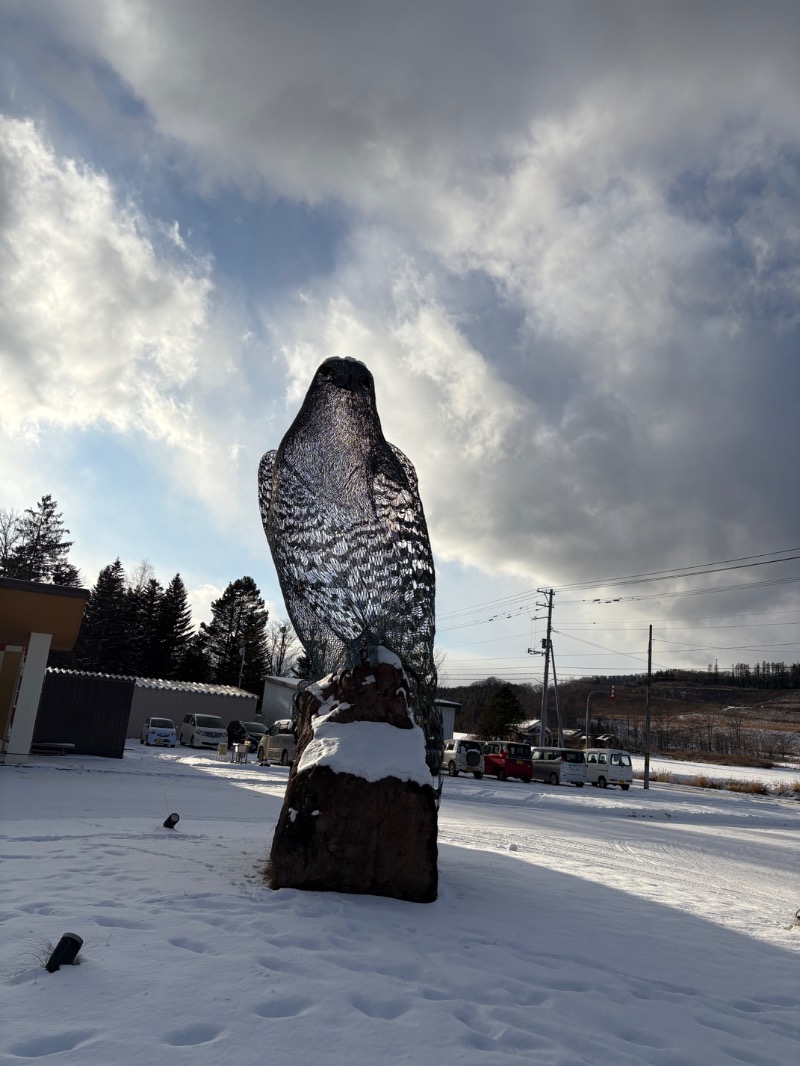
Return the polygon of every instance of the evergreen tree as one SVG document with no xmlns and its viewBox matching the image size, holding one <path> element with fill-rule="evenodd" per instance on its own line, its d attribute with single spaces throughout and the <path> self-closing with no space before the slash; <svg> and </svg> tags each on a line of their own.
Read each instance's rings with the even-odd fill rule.
<svg viewBox="0 0 800 1066">
<path fill-rule="evenodd" d="M 311 680 L 311 665 L 308 656 L 302 651 L 297 657 L 292 665 L 292 676 L 299 679 L 306 680 Z"/>
<path fill-rule="evenodd" d="M 16 543 L 6 567 L 6 575 L 30 581 L 74 584 L 81 579 L 78 571 L 68 562 L 67 555 L 73 542 L 64 539 L 69 530 L 64 527 L 62 515 L 57 511 L 57 502 L 48 494 L 42 497 L 36 507 L 26 509 L 19 522 Z"/>
<path fill-rule="evenodd" d="M 208 643 L 204 628 L 208 628 L 201 625 L 201 629 L 190 637 L 185 654 L 178 664 L 175 676 L 177 680 L 205 683 L 212 683 L 212 669 L 208 649 Z"/>
<path fill-rule="evenodd" d="M 167 679 L 173 679 L 177 677 L 189 651 L 193 636 L 191 616 L 187 591 L 181 576 L 177 572 L 161 596 L 156 614 L 153 640 L 156 657 L 156 676 Z"/>
<path fill-rule="evenodd" d="M 256 583 L 247 575 L 229 584 L 222 596 L 211 604 L 212 621 L 200 627 L 206 641 L 206 652 L 210 666 L 212 679 L 216 684 L 239 685 L 249 691 L 260 694 L 267 668 L 266 630 L 268 614 Z"/>
<path fill-rule="evenodd" d="M 482 739 L 505 739 L 511 728 L 523 720 L 523 713 L 520 701 L 514 686 L 508 683 L 503 685 L 495 691 L 486 703 L 478 721 L 477 728 L 478 736 Z"/>
<path fill-rule="evenodd" d="M 127 589 L 127 601 L 129 634 L 126 658 L 126 672 L 139 677 L 159 677 L 161 660 L 157 623 L 164 592 L 163 588 L 155 577 L 151 576 L 142 584 L 132 586 Z"/>
<path fill-rule="evenodd" d="M 130 606 L 127 594 L 125 575 L 121 562 L 119 558 L 101 570 L 87 602 L 84 617 L 75 647 L 75 660 L 80 669 L 113 674 L 126 674 L 132 669 L 129 657 L 130 635 Z"/>
</svg>

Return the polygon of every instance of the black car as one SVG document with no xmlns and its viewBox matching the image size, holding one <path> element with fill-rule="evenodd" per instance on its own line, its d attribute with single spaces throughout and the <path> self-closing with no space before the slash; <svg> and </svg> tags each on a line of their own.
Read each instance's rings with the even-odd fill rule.
<svg viewBox="0 0 800 1066">
<path fill-rule="evenodd" d="M 229 746 L 250 740 L 250 751 L 255 751 L 257 748 L 262 735 L 266 732 L 266 728 L 263 724 L 256 722 L 245 722 L 238 720 L 234 720 L 229 723 L 227 729 Z"/>
</svg>

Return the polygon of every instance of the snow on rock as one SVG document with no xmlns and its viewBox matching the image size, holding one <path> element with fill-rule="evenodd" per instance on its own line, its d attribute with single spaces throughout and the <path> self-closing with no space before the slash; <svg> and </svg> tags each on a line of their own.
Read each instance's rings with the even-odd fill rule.
<svg viewBox="0 0 800 1066">
<path fill-rule="evenodd" d="M 314 737 L 305 748 L 298 764 L 298 773 L 315 765 L 324 765 L 339 773 L 349 773 L 373 782 L 389 777 L 395 777 L 405 781 L 415 781 L 421 785 L 431 785 L 431 775 L 425 761 L 425 746 L 423 732 L 416 724 L 409 730 L 400 730 L 386 723 L 372 722 L 358 722 L 346 723 L 322 721 L 314 724 Z"/>
</svg>

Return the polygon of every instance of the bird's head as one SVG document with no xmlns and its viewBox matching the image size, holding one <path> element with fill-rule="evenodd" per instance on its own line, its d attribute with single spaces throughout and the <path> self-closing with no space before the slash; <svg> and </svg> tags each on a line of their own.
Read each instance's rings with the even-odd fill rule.
<svg viewBox="0 0 800 1066">
<path fill-rule="evenodd" d="M 374 401 L 374 381 L 371 373 L 365 364 L 351 357 L 341 358 L 334 357 L 326 360 L 320 365 L 315 374 L 315 383 L 330 385 L 352 393 L 364 395 Z"/>
</svg>

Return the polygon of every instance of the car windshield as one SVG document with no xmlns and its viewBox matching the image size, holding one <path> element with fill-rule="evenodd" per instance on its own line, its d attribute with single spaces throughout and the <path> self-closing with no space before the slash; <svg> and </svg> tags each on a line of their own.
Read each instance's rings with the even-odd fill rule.
<svg viewBox="0 0 800 1066">
<path fill-rule="evenodd" d="M 611 765 L 631 766 L 631 760 L 629 754 L 623 753 L 625 754 L 616 754 L 611 756 Z"/>
<path fill-rule="evenodd" d="M 248 722 L 244 723 L 244 727 L 248 732 L 253 733 L 262 734 L 266 732 L 266 727 L 260 723 L 256 723 Z"/>
<path fill-rule="evenodd" d="M 164 718 L 150 718 L 150 728 L 162 728 L 173 729 L 174 725 L 172 721 Z"/>
<path fill-rule="evenodd" d="M 580 751 L 568 750 L 561 753 L 562 762 L 575 763 L 581 763 L 585 762 L 584 754 Z"/>
<path fill-rule="evenodd" d="M 224 723 L 220 717 L 207 715 L 196 715 L 196 723 L 198 727 L 211 728 L 226 729 Z"/>
</svg>

